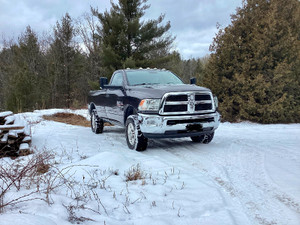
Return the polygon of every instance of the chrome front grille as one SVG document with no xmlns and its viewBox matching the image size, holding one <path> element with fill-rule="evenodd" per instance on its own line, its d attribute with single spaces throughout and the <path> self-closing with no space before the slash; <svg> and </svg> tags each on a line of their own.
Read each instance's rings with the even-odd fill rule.
<svg viewBox="0 0 300 225">
<path fill-rule="evenodd" d="M 209 92 L 173 92 L 171 93 L 166 93 L 163 98 L 160 110 L 160 114 L 163 115 L 187 114 L 192 114 L 207 113 L 214 112 L 215 108 L 213 102 L 213 97 L 211 93 Z"/>
</svg>

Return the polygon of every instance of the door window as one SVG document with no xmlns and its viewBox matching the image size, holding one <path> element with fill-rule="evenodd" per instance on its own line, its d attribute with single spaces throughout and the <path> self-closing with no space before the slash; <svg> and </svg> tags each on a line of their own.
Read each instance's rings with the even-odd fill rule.
<svg viewBox="0 0 300 225">
<path fill-rule="evenodd" d="M 116 86 L 123 86 L 123 77 L 122 73 L 116 73 L 115 75 L 114 73 L 113 79 L 112 77 L 111 84 L 109 85 Z"/>
</svg>

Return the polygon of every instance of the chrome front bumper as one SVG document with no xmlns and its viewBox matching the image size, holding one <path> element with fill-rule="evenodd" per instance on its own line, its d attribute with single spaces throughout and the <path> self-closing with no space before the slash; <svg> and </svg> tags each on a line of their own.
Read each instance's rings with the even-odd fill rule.
<svg viewBox="0 0 300 225">
<path fill-rule="evenodd" d="M 213 133 L 215 129 L 217 129 L 220 123 L 220 114 L 217 112 L 214 113 L 207 114 L 201 115 L 194 115 L 166 116 L 146 114 L 138 114 L 138 122 L 141 130 L 145 137 L 152 138 L 182 137 L 197 136 L 203 134 Z"/>
</svg>

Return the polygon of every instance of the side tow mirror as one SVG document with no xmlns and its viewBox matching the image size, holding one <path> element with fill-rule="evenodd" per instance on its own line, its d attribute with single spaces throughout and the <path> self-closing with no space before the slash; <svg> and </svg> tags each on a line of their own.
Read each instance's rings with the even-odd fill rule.
<svg viewBox="0 0 300 225">
<path fill-rule="evenodd" d="M 196 84 L 197 83 L 197 79 L 194 77 L 190 79 L 190 84 Z"/>
<path fill-rule="evenodd" d="M 99 84 L 100 82 L 100 88 L 103 89 L 105 84 L 106 86 L 108 83 L 108 79 L 105 77 L 100 77 Z"/>
</svg>

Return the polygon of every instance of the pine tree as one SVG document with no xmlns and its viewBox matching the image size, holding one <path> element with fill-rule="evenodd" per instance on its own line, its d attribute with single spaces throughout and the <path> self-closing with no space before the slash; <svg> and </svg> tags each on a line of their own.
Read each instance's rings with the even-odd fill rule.
<svg viewBox="0 0 300 225">
<path fill-rule="evenodd" d="M 145 4 L 148 0 L 119 0 L 117 4 L 111 2 L 112 6 L 109 12 L 99 13 L 96 9 L 92 9 L 93 14 L 98 17 L 101 25 L 98 29 L 97 38 L 99 39 L 102 49 L 102 57 L 101 57 L 103 65 L 106 69 L 108 74 L 114 70 L 126 67 L 145 67 L 149 66 L 157 67 L 161 64 L 166 63 L 169 59 L 169 53 L 170 47 L 174 39 L 166 33 L 170 28 L 170 22 L 168 22 L 164 25 L 161 25 L 165 16 L 163 14 L 156 20 L 143 21 L 141 20 L 146 11 L 150 6 Z"/>
<path fill-rule="evenodd" d="M 62 18 L 61 23 L 57 22 L 56 26 L 54 29 L 54 41 L 51 43 L 50 48 L 47 54 L 49 81 L 51 89 L 51 97 L 52 107 L 69 107 L 74 104 L 76 105 L 80 102 L 85 102 L 82 97 L 87 95 L 86 87 L 88 82 L 83 79 L 85 75 L 85 58 L 78 50 L 74 39 L 76 35 L 72 20 L 68 13 Z"/>
<path fill-rule="evenodd" d="M 220 29 L 211 46 L 212 54 L 206 69 L 206 74 L 203 81 L 206 86 L 210 87 L 215 94 L 219 97 L 220 103 L 220 110 L 225 120 L 233 121 L 240 120 L 249 120 L 264 123 L 287 122 L 300 122 L 300 116 L 299 82 L 300 50 L 299 28 L 300 20 L 300 3 L 296 0 L 288 0 L 284 2 L 277 0 L 249 0 L 243 2 L 243 7 L 237 9 L 236 15 L 232 15 L 232 24 L 224 29 Z"/>
<path fill-rule="evenodd" d="M 1 71 L 4 79 L 4 107 L 15 112 L 20 112 L 30 110 L 30 111 L 43 105 L 41 98 L 42 95 L 39 81 L 42 81 L 43 75 L 45 70 L 45 66 L 39 44 L 37 36 L 28 25 L 24 34 L 19 37 L 19 43 L 11 46 L 8 48 L 3 50 L 2 54 L 3 58 Z"/>
</svg>

